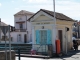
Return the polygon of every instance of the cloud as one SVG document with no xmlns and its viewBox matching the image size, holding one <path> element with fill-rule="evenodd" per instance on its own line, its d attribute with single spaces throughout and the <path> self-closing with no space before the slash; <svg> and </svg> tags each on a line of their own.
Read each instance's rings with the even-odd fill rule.
<svg viewBox="0 0 80 60">
<path fill-rule="evenodd" d="M 70 0 L 71 1 L 67 0 L 69 1 L 57 1 L 56 4 L 56 11 L 63 13 L 68 16 L 69 16 L 74 19 L 78 19 L 79 21 L 80 13 L 80 3 L 79 2 L 75 2 Z"/>
<path fill-rule="evenodd" d="M 23 0 L 21 1 L 25 1 L 27 0 Z"/>
<path fill-rule="evenodd" d="M 14 1 L 10 1 L 13 3 L 14 3 Z"/>
<path fill-rule="evenodd" d="M 55 3 L 56 4 L 55 7 L 56 12 L 62 13 L 74 19 L 78 19 L 79 21 L 80 17 L 80 3 L 72 0 L 56 0 Z M 26 8 L 31 9 L 33 9 L 34 12 L 35 9 L 38 10 L 42 8 L 43 9 L 52 10 L 53 12 L 53 1 L 51 0 L 28 0 L 27 4 L 28 4 L 30 5 L 23 6 L 21 7 L 28 9 Z M 45 3 L 47 4 L 44 4 Z M 37 12 L 37 11 L 36 10 L 36 12 Z"/>
<path fill-rule="evenodd" d="M 52 1 L 48 0 L 28 0 L 29 3 L 50 3 Z"/>
</svg>

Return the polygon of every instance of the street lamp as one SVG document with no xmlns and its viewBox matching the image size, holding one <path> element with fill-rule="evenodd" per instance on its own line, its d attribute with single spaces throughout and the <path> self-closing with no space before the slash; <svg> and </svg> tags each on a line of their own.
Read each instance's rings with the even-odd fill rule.
<svg viewBox="0 0 80 60">
<path fill-rule="evenodd" d="M 53 5 L 54 15 L 54 19 L 55 17 L 55 0 L 53 0 Z M 55 22 L 56 22 L 56 21 L 55 20 Z"/>
<path fill-rule="evenodd" d="M 53 15 L 54 15 L 53 19 L 55 27 L 54 29 L 55 29 L 54 33 L 55 31 L 55 39 L 57 37 L 56 34 L 56 29 L 57 31 L 56 26 L 56 19 L 55 8 L 55 0 L 53 0 Z"/>
</svg>

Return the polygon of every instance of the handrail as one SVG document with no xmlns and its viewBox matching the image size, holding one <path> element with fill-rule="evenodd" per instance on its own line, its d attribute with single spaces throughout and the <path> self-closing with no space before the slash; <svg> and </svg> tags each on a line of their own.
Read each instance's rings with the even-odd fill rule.
<svg viewBox="0 0 80 60">
<path fill-rule="evenodd" d="M 38 52 L 39 48 L 43 45 L 39 45 L 41 46 L 37 48 L 37 50 Z"/>
<path fill-rule="evenodd" d="M 41 46 L 44 46 L 45 45 L 45 46 L 49 44 L 39 44 L 40 46 L 37 49 L 36 51 L 38 51 L 41 48 Z M 45 51 L 47 51 L 45 50 Z M 46 49 L 46 48 L 45 48 Z"/>
</svg>

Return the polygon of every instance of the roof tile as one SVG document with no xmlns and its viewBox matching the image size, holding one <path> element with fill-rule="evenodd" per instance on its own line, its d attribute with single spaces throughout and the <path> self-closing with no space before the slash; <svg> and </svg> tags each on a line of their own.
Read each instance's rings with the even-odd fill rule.
<svg viewBox="0 0 80 60">
<path fill-rule="evenodd" d="M 14 16 L 19 15 L 28 15 L 26 14 L 31 15 L 35 14 L 34 13 L 24 10 L 22 10 L 20 11 L 15 14 L 14 15 Z"/>
<path fill-rule="evenodd" d="M 61 13 L 55 12 L 56 17 L 55 15 L 56 19 L 69 21 L 77 21 L 75 20 L 74 20 L 71 18 Z M 54 16 L 54 12 L 48 10 L 42 9 L 40 9 L 40 10 L 28 19 L 29 20 L 33 17 L 40 11 L 42 11 L 52 16 L 53 18 Z"/>
</svg>

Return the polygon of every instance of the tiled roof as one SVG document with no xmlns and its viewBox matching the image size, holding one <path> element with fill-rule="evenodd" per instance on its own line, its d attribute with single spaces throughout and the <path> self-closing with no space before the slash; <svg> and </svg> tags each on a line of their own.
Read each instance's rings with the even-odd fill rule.
<svg viewBox="0 0 80 60">
<path fill-rule="evenodd" d="M 6 23 L 2 22 L 1 21 L 1 26 L 8 26 Z"/>
<path fill-rule="evenodd" d="M 76 21 L 71 18 L 61 13 L 55 12 L 56 16 L 56 19 L 69 21 Z M 30 16 L 29 20 L 34 16 L 40 11 L 42 11 L 48 14 L 53 17 L 54 17 L 54 12 L 48 10 L 42 9 L 41 9 L 31 17 Z"/>
<path fill-rule="evenodd" d="M 26 14 L 31 15 L 35 14 L 34 13 L 24 10 L 22 10 L 20 11 L 15 14 L 14 15 L 14 16 L 19 15 L 28 15 Z"/>
</svg>

